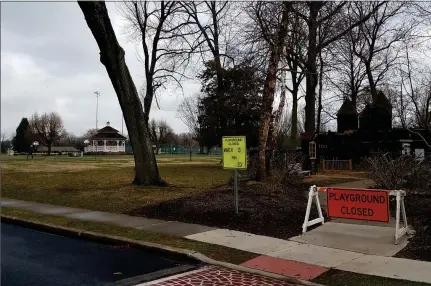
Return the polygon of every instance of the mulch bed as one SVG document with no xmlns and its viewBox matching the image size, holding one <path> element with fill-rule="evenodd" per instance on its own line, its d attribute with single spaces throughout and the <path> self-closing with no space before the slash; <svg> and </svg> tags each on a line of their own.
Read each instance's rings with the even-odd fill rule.
<svg viewBox="0 0 431 286">
<path fill-rule="evenodd" d="M 302 233 L 302 226 L 304 219 L 309 185 L 305 184 L 284 188 L 283 190 L 271 191 L 257 183 L 253 184 L 242 183 L 239 188 L 239 216 L 234 215 L 234 199 L 232 186 L 217 187 L 195 196 L 171 200 L 145 206 L 128 212 L 129 215 L 179 221 L 235 230 L 284 239 L 287 239 Z M 431 194 L 408 194 L 405 201 L 408 222 L 414 229 L 416 233 L 405 248 L 394 257 L 396 257 L 427 261 L 431 261 Z M 317 218 L 317 211 L 313 204 L 310 219 Z M 324 212 L 325 220 L 329 220 Z"/>
<path fill-rule="evenodd" d="M 197 196 L 183 198 L 167 201 L 133 210 L 127 214 L 131 215 L 168 220 L 173 220 L 235 230 L 286 239 L 301 233 L 306 209 L 308 185 L 303 185 L 292 187 L 287 187 L 283 190 L 269 191 L 260 184 L 250 184 L 244 183 L 239 186 L 239 215 L 234 215 L 234 198 L 232 186 L 225 186 L 210 190 Z M 312 218 L 318 217 L 314 206 L 311 213 Z"/>
<path fill-rule="evenodd" d="M 431 194 L 411 194 L 407 193 L 405 200 L 405 204 L 408 224 L 411 225 L 416 232 L 414 236 L 410 240 L 409 244 L 400 252 L 395 257 L 405 258 L 426 261 L 431 261 Z"/>
</svg>

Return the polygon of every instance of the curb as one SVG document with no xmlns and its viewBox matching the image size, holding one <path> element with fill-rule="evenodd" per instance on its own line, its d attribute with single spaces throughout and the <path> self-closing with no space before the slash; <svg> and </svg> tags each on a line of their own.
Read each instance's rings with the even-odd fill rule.
<svg viewBox="0 0 431 286">
<path fill-rule="evenodd" d="M 243 266 L 215 260 L 208 257 L 198 252 L 180 248 L 172 247 L 154 243 L 135 240 L 117 236 L 107 235 L 89 231 L 84 231 L 72 228 L 57 226 L 28 220 L 24 220 L 16 217 L 1 215 L 1 222 L 4 222 L 27 227 L 39 230 L 57 234 L 70 237 L 76 237 L 83 238 L 97 242 L 108 244 L 126 244 L 139 249 L 162 252 L 168 256 L 180 256 L 184 260 L 213 265 L 253 274 L 259 275 L 284 281 L 294 283 L 298 285 L 317 286 L 322 285 L 292 277 L 283 276 L 273 273 L 255 269 L 249 268 Z"/>
</svg>

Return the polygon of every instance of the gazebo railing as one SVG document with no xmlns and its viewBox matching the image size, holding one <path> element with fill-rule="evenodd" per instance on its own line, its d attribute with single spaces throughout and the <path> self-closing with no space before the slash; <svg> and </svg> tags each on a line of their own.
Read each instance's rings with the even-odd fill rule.
<svg viewBox="0 0 431 286">
<path fill-rule="evenodd" d="M 125 152 L 125 146 L 96 146 L 90 145 L 84 148 L 85 152 Z"/>
</svg>

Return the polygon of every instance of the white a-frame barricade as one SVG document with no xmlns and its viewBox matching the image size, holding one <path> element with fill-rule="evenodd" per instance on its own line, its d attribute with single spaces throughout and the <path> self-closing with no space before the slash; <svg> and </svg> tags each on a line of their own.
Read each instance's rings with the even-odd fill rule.
<svg viewBox="0 0 431 286">
<path fill-rule="evenodd" d="M 319 199 L 319 191 L 327 194 L 328 217 L 349 219 L 364 220 L 378 222 L 384 222 L 389 223 L 389 196 L 396 196 L 396 214 L 395 237 L 395 244 L 398 244 L 399 239 L 409 231 L 404 203 L 404 199 L 406 192 L 402 190 L 383 190 L 361 189 L 354 189 L 330 187 L 318 187 L 314 185 L 310 187 L 305 217 L 302 229 L 304 234 L 308 227 L 320 223 L 323 225 L 325 221 L 322 211 Z M 310 220 L 310 213 L 313 203 L 314 200 L 318 213 L 318 218 Z M 402 214 L 403 226 L 399 227 Z"/>
</svg>

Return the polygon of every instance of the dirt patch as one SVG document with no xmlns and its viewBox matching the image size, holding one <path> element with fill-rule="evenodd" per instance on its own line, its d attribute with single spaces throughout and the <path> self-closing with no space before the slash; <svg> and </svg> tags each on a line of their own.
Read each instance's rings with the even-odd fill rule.
<svg viewBox="0 0 431 286">
<path fill-rule="evenodd" d="M 431 261 L 431 194 L 424 195 L 414 194 L 408 194 L 405 198 L 405 204 L 408 224 L 412 226 L 416 233 L 410 240 L 409 244 L 401 252 L 397 253 L 396 257 L 420 260 L 425 261 Z"/>
<path fill-rule="evenodd" d="M 342 180 L 346 180 L 346 181 L 351 179 L 352 181 L 357 180 L 363 180 L 367 178 L 363 172 L 323 172 L 325 173 L 320 173 L 309 177 L 305 177 L 304 179 L 304 183 L 315 182 L 315 183 L 319 183 L 327 181 Z"/>
<path fill-rule="evenodd" d="M 142 207 L 128 212 L 129 215 L 180 221 L 236 230 L 286 239 L 301 233 L 301 229 L 304 218 L 307 201 L 305 194 L 308 186 L 304 185 L 286 188 L 283 190 L 270 192 L 260 184 L 248 184 L 244 183 L 239 186 L 239 215 L 234 215 L 234 205 L 233 188 L 229 186 L 219 187 L 197 195 L 167 201 Z M 312 210 L 312 215 L 317 217 L 317 211 Z"/>
</svg>

